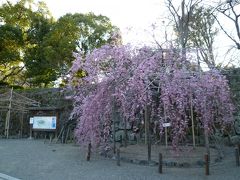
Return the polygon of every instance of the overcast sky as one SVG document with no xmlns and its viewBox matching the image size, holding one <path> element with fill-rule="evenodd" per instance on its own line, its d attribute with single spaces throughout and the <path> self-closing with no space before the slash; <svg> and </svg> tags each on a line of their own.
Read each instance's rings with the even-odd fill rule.
<svg viewBox="0 0 240 180">
<path fill-rule="evenodd" d="M 111 22 L 115 25 L 121 29 L 124 44 L 128 43 L 137 44 L 148 44 L 155 43 L 153 37 L 152 24 L 157 24 L 159 28 L 153 32 L 159 42 L 163 42 L 164 32 L 164 26 L 161 25 L 163 21 L 167 22 L 168 14 L 164 2 L 166 0 L 41 0 L 46 3 L 49 9 L 52 14 L 56 19 L 63 15 L 67 13 L 85 13 L 92 12 L 97 15 L 101 14 L 110 18 Z M 220 34 L 216 40 L 215 47 L 217 50 L 217 54 L 222 58 L 224 54 L 230 45 L 234 45 L 226 36 L 220 33 Z M 216 0 L 206 0 L 203 2 L 212 4 Z M 168 28 L 167 34 L 169 39 L 171 39 L 171 32 Z M 2 2 L 6 2 L 6 0 L 0 0 L 0 4 Z M 15 2 L 17 0 L 8 0 L 11 2 Z M 229 23 L 227 23 L 225 27 L 229 27 Z M 176 2 L 181 0 L 173 0 Z"/>
<path fill-rule="evenodd" d="M 151 25 L 162 20 L 160 19 L 164 12 L 164 7 L 163 0 L 44 0 L 55 18 L 58 18 L 63 15 L 69 12 L 73 13 L 77 12 L 82 13 L 92 12 L 97 15 L 101 14 L 109 17 L 112 23 L 120 28 L 123 34 L 124 43 L 135 42 L 146 42 L 153 41 L 149 31 L 150 31 Z"/>
</svg>

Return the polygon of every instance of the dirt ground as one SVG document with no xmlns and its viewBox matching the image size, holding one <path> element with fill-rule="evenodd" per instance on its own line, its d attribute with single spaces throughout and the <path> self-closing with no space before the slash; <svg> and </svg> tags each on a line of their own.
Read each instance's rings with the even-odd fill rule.
<svg viewBox="0 0 240 180">
<path fill-rule="evenodd" d="M 173 180 L 177 179 L 182 180 L 198 180 L 202 179 L 231 180 L 240 180 L 240 167 L 236 167 L 236 164 L 234 156 L 234 149 L 231 148 L 225 159 L 216 165 L 210 167 L 210 176 L 205 175 L 203 167 L 199 168 L 175 168 L 163 167 L 163 174 L 158 174 L 158 166 L 145 166 L 121 162 L 121 165 L 117 167 L 116 160 L 103 158 L 97 154 L 93 154 L 91 159 L 88 163 L 86 160 L 86 151 L 78 146 L 71 144 L 58 144 L 54 143 L 52 144 L 46 143 L 42 140 L 16 139 L 0 139 L 0 175 L 3 174 L 11 176 L 19 179 L 28 180 L 78 180 L 76 179 L 87 180 L 147 180 L 147 179 L 154 180 Z M 0 176 L 1 180 L 5 178 Z"/>
<path fill-rule="evenodd" d="M 165 162 L 172 163 L 170 162 L 179 164 L 182 163 L 186 163 L 190 166 L 198 165 L 196 164 L 204 161 L 204 156 L 206 153 L 206 148 L 202 146 L 196 146 L 195 148 L 192 146 L 180 146 L 178 150 L 174 150 L 171 146 L 159 145 L 152 145 L 151 148 L 151 160 L 155 162 L 159 162 L 159 153 L 161 153 Z M 129 159 L 136 160 L 147 160 L 147 145 L 143 144 L 137 144 L 135 145 L 129 145 L 126 147 L 121 147 L 120 149 L 122 158 L 123 157 L 125 157 Z M 219 150 L 215 148 L 210 148 L 211 163 L 215 163 L 221 154 Z"/>
</svg>

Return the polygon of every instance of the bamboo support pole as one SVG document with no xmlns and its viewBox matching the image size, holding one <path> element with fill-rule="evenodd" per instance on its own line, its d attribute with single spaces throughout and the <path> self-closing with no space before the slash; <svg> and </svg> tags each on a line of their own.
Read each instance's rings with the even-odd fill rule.
<svg viewBox="0 0 240 180">
<path fill-rule="evenodd" d="M 167 127 L 165 127 L 165 145 L 167 150 L 168 144 L 168 137 L 167 132 L 168 134 L 167 129 Z M 166 114 L 165 103 L 164 105 L 164 118 L 165 124 L 167 121 Z"/>
<path fill-rule="evenodd" d="M 13 87 L 10 92 L 9 104 L 8 108 L 7 117 L 6 115 L 5 130 L 5 135 L 8 140 L 9 137 L 9 131 L 10 121 L 11 113 L 12 101 L 13 91 Z"/>
<path fill-rule="evenodd" d="M 145 122 L 146 130 L 145 135 L 147 142 L 147 146 L 148 152 L 147 150 L 148 154 L 148 163 L 150 163 L 151 159 L 151 144 L 150 129 L 150 113 L 149 106 L 146 106 L 145 109 Z"/>
<path fill-rule="evenodd" d="M 195 140 L 195 135 L 194 124 L 193 111 L 192 97 L 192 93 L 190 96 L 190 100 L 191 110 L 190 108 L 191 113 L 191 117 L 192 127 L 192 132 L 193 144 L 194 149 L 196 145 Z"/>
</svg>

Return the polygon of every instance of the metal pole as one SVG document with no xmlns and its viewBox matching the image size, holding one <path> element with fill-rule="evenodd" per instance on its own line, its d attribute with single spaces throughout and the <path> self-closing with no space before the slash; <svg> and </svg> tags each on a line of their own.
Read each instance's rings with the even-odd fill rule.
<svg viewBox="0 0 240 180">
<path fill-rule="evenodd" d="M 165 127 L 165 143 L 167 149 L 168 147 L 168 138 L 167 131 L 167 127 Z"/>
<path fill-rule="evenodd" d="M 165 141 L 166 149 L 168 146 L 168 140 L 167 131 L 167 127 L 165 127 Z M 166 118 L 166 114 L 165 103 L 164 106 L 164 116 L 165 124 L 167 122 Z"/>
</svg>

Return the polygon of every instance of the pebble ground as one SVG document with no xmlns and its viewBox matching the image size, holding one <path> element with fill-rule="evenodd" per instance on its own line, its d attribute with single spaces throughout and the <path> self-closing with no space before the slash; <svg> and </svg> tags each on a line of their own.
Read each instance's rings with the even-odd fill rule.
<svg viewBox="0 0 240 180">
<path fill-rule="evenodd" d="M 121 163 L 121 166 L 117 166 L 115 160 L 107 159 L 94 154 L 91 161 L 87 162 L 85 159 L 86 152 L 75 145 L 69 144 L 59 144 L 51 143 L 53 144 L 46 143 L 42 140 L 16 139 L 0 139 L 0 173 L 24 180 L 101 180 L 160 180 L 158 179 L 165 180 L 213 180 L 240 180 L 240 167 L 236 167 L 235 161 L 233 152 L 221 162 L 210 168 L 210 175 L 206 176 L 204 173 L 204 168 L 163 168 L 163 174 L 159 174 L 158 171 L 157 166 L 152 167 L 132 164 L 128 163 Z"/>
</svg>

